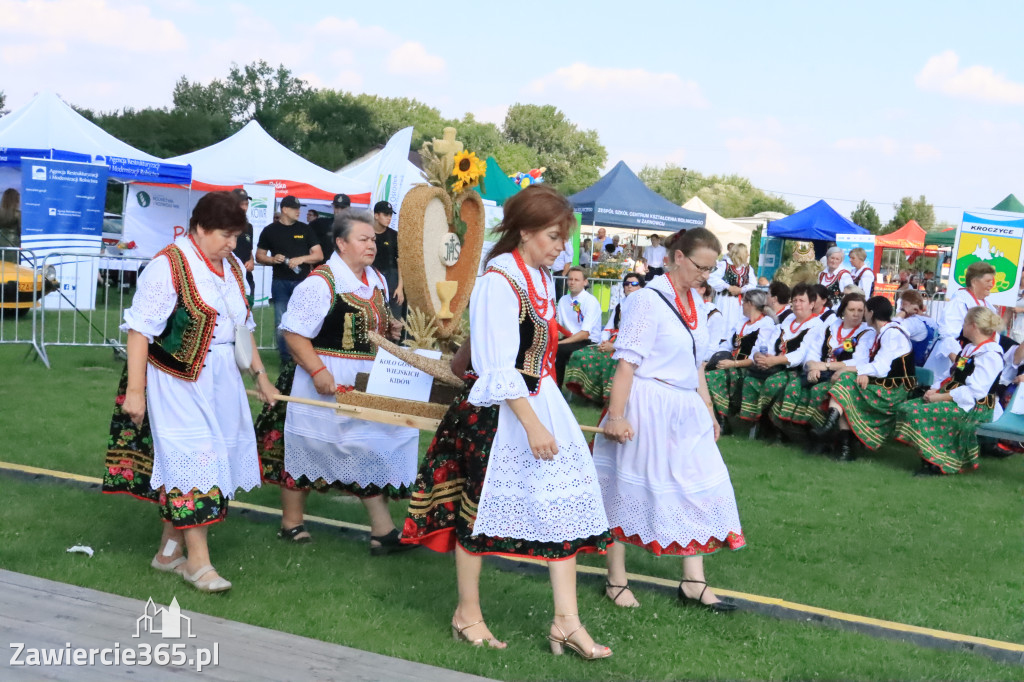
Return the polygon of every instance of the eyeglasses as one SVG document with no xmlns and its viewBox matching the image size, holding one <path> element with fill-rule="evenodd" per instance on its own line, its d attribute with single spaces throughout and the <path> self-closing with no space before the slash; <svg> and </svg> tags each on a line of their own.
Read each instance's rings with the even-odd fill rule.
<svg viewBox="0 0 1024 682">
<path fill-rule="evenodd" d="M 637 281 L 626 281 L 623 286 L 639 287 L 640 283 Z"/>
<path fill-rule="evenodd" d="M 713 272 L 716 268 L 716 266 L 701 266 L 696 263 L 693 259 L 688 256 L 684 254 L 685 257 L 701 272 L 705 274 L 709 274 Z"/>
</svg>

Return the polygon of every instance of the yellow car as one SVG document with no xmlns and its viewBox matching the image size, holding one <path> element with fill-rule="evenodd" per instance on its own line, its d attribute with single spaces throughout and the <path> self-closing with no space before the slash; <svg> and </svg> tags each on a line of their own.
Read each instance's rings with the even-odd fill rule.
<svg viewBox="0 0 1024 682">
<path fill-rule="evenodd" d="M 34 307 L 41 297 L 57 290 L 59 286 L 53 266 L 48 266 L 42 271 L 0 260 L 0 315 L 14 314 L 21 317 Z"/>
</svg>

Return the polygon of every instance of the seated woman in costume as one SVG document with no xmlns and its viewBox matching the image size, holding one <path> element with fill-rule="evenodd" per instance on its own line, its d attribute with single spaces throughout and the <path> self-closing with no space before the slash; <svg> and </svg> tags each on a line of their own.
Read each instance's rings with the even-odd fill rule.
<svg viewBox="0 0 1024 682">
<path fill-rule="evenodd" d="M 639 273 L 629 272 L 622 278 L 623 296 L 612 311 L 604 327 L 600 344 L 588 346 L 572 354 L 567 364 L 564 384 L 568 390 L 601 406 L 607 403 L 616 364 L 612 359 L 614 344 L 629 296 L 644 287 L 646 281 Z"/>
<path fill-rule="evenodd" d="M 811 425 L 818 426 L 824 423 L 828 404 L 828 393 L 831 382 L 843 372 L 867 361 L 869 352 L 875 333 L 864 320 L 865 314 L 865 298 L 860 293 L 844 295 L 837 312 L 837 317 L 821 329 L 812 341 L 815 345 L 815 356 L 805 362 L 802 373 L 792 377 L 785 387 L 782 401 L 777 401 L 772 413 L 773 421 L 787 422 L 799 426 Z"/>
<path fill-rule="evenodd" d="M 995 268 L 987 262 L 978 261 L 968 266 L 965 275 L 965 286 L 954 293 L 943 309 L 943 314 L 939 324 L 939 338 L 924 366 L 932 371 L 936 377 L 949 375 L 951 363 L 965 344 L 965 340 L 961 337 L 964 319 L 968 310 L 973 307 L 980 306 L 987 307 L 998 315 L 1000 310 L 986 300 L 995 283 Z"/>
<path fill-rule="evenodd" d="M 816 330 L 826 324 L 812 313 L 813 284 L 800 283 L 793 287 L 790 301 L 794 315 L 771 330 L 762 330 L 759 336 L 752 366 L 746 371 L 743 382 L 740 417 L 749 421 L 758 421 L 781 396 L 787 383 L 808 358 L 814 356 L 813 344 L 808 341 L 816 335 Z"/>
<path fill-rule="evenodd" d="M 775 280 L 770 283 L 768 291 L 768 301 L 775 313 L 776 320 L 780 323 L 784 321 L 793 314 L 790 305 L 791 289 L 787 284 L 779 280 Z"/>
<path fill-rule="evenodd" d="M 892 321 L 893 308 L 887 297 L 875 296 L 868 300 L 866 306 L 866 318 L 877 334 L 870 350 L 867 363 L 859 364 L 853 370 L 843 373 L 830 389 L 829 411 L 821 426 L 812 430 L 813 435 L 824 437 L 839 428 L 839 461 L 851 461 L 856 459 L 852 440 L 854 436 L 869 449 L 876 450 L 892 436 L 895 427 L 896 407 L 906 400 L 908 391 L 916 385 L 912 346 L 908 334 L 899 324 Z"/>
<path fill-rule="evenodd" d="M 710 275 L 707 282 L 717 293 L 722 295 L 718 303 L 725 321 L 726 329 L 733 329 L 741 316 L 741 300 L 744 293 L 757 288 L 755 274 L 749 263 L 749 249 L 744 243 L 730 245 L 726 257 L 718 261 L 715 272 Z"/>
<path fill-rule="evenodd" d="M 360 498 L 370 517 L 370 555 L 383 555 L 410 548 L 400 543 L 386 500 L 407 498 L 416 475 L 419 433 L 413 428 L 380 424 L 352 418 L 325 407 L 283 402 L 263 411 L 256 424 L 264 480 L 281 486 L 283 517 L 278 537 L 298 544 L 312 541 L 302 522 L 309 491 L 326 492 L 333 488 Z M 366 336 L 368 331 L 396 337 L 402 325 L 390 317 L 387 282 L 372 265 L 377 250 L 372 216 L 362 212 L 349 212 L 335 219 L 332 234 L 336 252 L 296 287 L 280 325 L 295 364 L 284 368 L 278 382 L 279 393 L 305 399 L 333 401 L 337 391 L 350 390 L 360 372 L 370 372 L 377 351 Z"/>
<path fill-rule="evenodd" d="M 102 492 L 121 493 L 157 503 L 164 523 L 159 548 L 150 565 L 157 571 L 179 573 L 190 585 L 203 592 L 223 592 L 233 586 L 212 567 L 207 540 L 208 526 L 226 518 L 228 502 L 239 488 L 247 491 L 261 485 L 251 411 L 236 356 L 235 343 L 246 339 L 256 348 L 251 332 L 256 327 L 248 307 L 244 264 L 231 252 L 246 228 L 246 217 L 235 198 L 224 192 L 212 192 L 199 199 L 191 215 L 189 231 L 159 253 L 138 277 L 138 290 L 124 316 L 127 335 L 127 362 L 115 403 Z M 250 370 L 256 374 L 260 398 L 269 403 L 274 392 L 257 352 L 253 352 Z"/>
<path fill-rule="evenodd" d="M 1002 320 L 987 307 L 975 306 L 966 313 L 962 331 L 967 343 L 953 361 L 950 375 L 937 382 L 925 394 L 923 398 L 907 402 L 897 407 L 896 438 L 918 450 L 922 463 L 920 474 L 954 474 L 976 469 L 979 456 L 979 446 L 975 431 L 978 424 L 990 421 L 996 402 L 996 395 L 999 379 L 1004 367 L 1003 352 L 997 340 L 999 332 L 1004 329 Z"/>
<path fill-rule="evenodd" d="M 813 287 L 811 303 L 813 315 L 820 318 L 823 322 L 828 323 L 834 318 L 835 312 L 829 304 L 829 298 L 830 292 L 826 287 L 820 284 L 815 284 Z M 840 293 L 840 297 L 846 293 Z M 855 285 L 850 285 L 849 288 Z"/>
<path fill-rule="evenodd" d="M 899 303 L 899 310 L 894 315 L 894 321 L 898 322 L 908 333 L 914 350 L 915 366 L 923 366 L 938 337 L 938 326 L 926 313 L 926 307 L 923 296 L 916 290 L 907 290 L 901 297 Z"/>
<path fill-rule="evenodd" d="M 715 410 L 717 420 L 724 430 L 728 427 L 728 417 L 738 414 L 741 402 L 744 370 L 752 365 L 754 352 L 759 335 L 764 329 L 776 329 L 775 312 L 765 291 L 756 289 L 744 293 L 742 306 L 743 318 L 726 342 L 730 346 L 731 358 L 719 360 L 715 369 L 706 372 L 706 379 Z M 788 286 L 786 292 L 788 301 Z"/>
</svg>

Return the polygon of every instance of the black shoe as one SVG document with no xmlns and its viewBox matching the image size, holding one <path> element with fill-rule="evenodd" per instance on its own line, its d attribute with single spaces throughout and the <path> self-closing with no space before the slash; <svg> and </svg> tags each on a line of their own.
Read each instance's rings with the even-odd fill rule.
<svg viewBox="0 0 1024 682">
<path fill-rule="evenodd" d="M 857 456 L 853 446 L 853 439 L 851 431 L 841 431 L 839 437 L 839 451 L 835 459 L 842 462 L 851 462 L 856 460 Z"/>
<path fill-rule="evenodd" d="M 839 411 L 834 408 L 830 408 L 825 421 L 822 425 L 811 429 L 811 434 L 820 438 L 828 435 L 835 431 L 838 425 L 839 419 L 841 415 Z"/>
<path fill-rule="evenodd" d="M 683 579 L 680 583 L 677 594 L 678 598 L 683 604 L 701 607 L 715 613 L 730 613 L 738 609 L 737 605 L 731 602 L 720 601 L 708 604 L 701 601 L 702 596 L 708 587 L 705 581 L 700 581 Z M 681 583 L 696 583 L 704 585 L 700 595 L 696 599 L 685 596 Z"/>
<path fill-rule="evenodd" d="M 383 556 L 415 549 L 419 545 L 402 543 L 397 529 L 393 529 L 391 532 L 384 536 L 370 536 L 371 543 L 374 541 L 381 543 L 378 546 L 370 545 L 370 552 L 371 556 Z"/>
<path fill-rule="evenodd" d="M 716 411 L 715 416 L 720 428 L 720 435 L 731 435 L 733 431 L 731 423 L 728 417 Z"/>
<path fill-rule="evenodd" d="M 288 529 L 280 528 L 277 534 L 278 538 L 297 544 L 307 544 L 312 542 L 312 538 L 303 524 Z M 304 535 L 304 537 L 296 537 L 300 535 Z"/>
<path fill-rule="evenodd" d="M 922 467 L 913 473 L 913 477 L 938 476 L 944 475 L 941 468 L 929 462 L 922 460 Z"/>
</svg>

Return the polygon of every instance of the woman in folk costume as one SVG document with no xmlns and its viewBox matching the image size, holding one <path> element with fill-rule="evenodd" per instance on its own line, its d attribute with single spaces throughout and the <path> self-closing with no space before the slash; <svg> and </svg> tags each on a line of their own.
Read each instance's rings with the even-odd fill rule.
<svg viewBox="0 0 1024 682">
<path fill-rule="evenodd" d="M 839 306 L 836 318 L 820 330 L 814 341 L 817 355 L 804 363 L 804 372 L 792 377 L 785 387 L 782 400 L 777 402 L 772 414 L 773 419 L 784 421 L 800 426 L 808 425 L 817 426 L 824 422 L 829 399 L 828 393 L 832 379 L 840 369 L 867 362 L 870 349 L 876 332 L 864 321 L 866 298 L 859 294 L 846 294 Z"/>
<path fill-rule="evenodd" d="M 103 484 L 104 493 L 124 493 L 158 503 L 163 521 L 159 548 L 150 566 L 159 571 L 179 573 L 199 591 L 220 592 L 232 587 L 212 566 L 207 543 L 207 526 L 225 519 L 229 500 L 238 488 L 248 490 L 261 485 L 251 413 L 235 352 L 236 337 L 256 347 L 251 331 L 255 326 L 247 304 L 243 263 L 231 253 L 247 222 L 234 197 L 220 191 L 202 196 L 191 215 L 189 232 L 159 253 L 139 276 L 137 293 L 125 314 L 128 359 L 115 402 Z M 262 400 L 269 402 L 274 392 L 257 352 L 253 352 L 251 365 Z"/>
<path fill-rule="evenodd" d="M 741 243 L 731 245 L 726 258 L 721 259 L 718 263 L 715 271 L 708 278 L 708 284 L 717 292 L 722 295 L 719 301 L 719 306 L 724 317 L 726 329 L 730 329 L 735 326 L 741 315 L 741 300 L 744 293 L 757 288 L 755 273 L 749 264 L 749 251 L 747 246 Z"/>
<path fill-rule="evenodd" d="M 810 342 L 816 335 L 816 330 L 825 324 L 820 318 L 813 315 L 812 308 L 813 284 L 801 283 L 793 286 L 790 302 L 794 315 L 772 329 L 763 329 L 759 335 L 752 365 L 744 374 L 740 418 L 749 421 L 758 421 L 774 402 L 782 397 L 783 390 L 794 372 L 814 353 L 814 343 Z"/>
<path fill-rule="evenodd" d="M 952 363 L 950 375 L 927 391 L 922 399 L 909 401 L 897 407 L 896 438 L 916 448 L 922 460 L 921 474 L 954 474 L 976 469 L 979 456 L 979 446 L 975 432 L 976 426 L 990 420 L 997 400 L 995 392 L 1004 366 L 1003 352 L 997 339 L 1004 326 L 1002 320 L 988 308 L 977 306 L 970 309 L 965 316 L 962 331 L 967 343 Z"/>
<path fill-rule="evenodd" d="M 906 400 L 908 391 L 916 385 L 912 346 L 908 335 L 898 322 L 892 322 L 893 306 L 885 297 L 875 296 L 868 300 L 866 306 L 866 319 L 876 332 L 867 363 L 848 369 L 840 368 L 843 373 L 830 389 L 829 411 L 822 425 L 812 430 L 813 435 L 824 437 L 839 428 L 840 461 L 856 460 L 852 445 L 852 435 L 871 450 L 877 449 L 893 434 L 896 418 L 896 407 Z"/>
<path fill-rule="evenodd" d="M 732 358 L 720 360 L 716 369 L 706 372 L 706 380 L 719 424 L 724 430 L 728 425 L 728 417 L 736 415 L 740 409 L 744 372 L 753 362 L 753 355 L 759 335 L 763 329 L 774 329 L 776 325 L 775 314 L 766 292 L 755 289 L 744 293 L 742 305 L 743 317 L 727 341 L 731 347 Z"/>
<path fill-rule="evenodd" d="M 951 364 L 966 342 L 962 337 L 963 322 L 967 312 L 970 308 L 979 306 L 986 307 L 998 315 L 1000 311 L 996 306 L 988 302 L 987 297 L 991 292 L 995 282 L 995 269 L 991 264 L 979 261 L 967 267 L 965 275 L 965 286 L 954 293 L 943 309 L 943 315 L 939 325 L 939 338 L 926 362 L 925 367 L 933 372 L 936 377 L 949 375 Z"/>
<path fill-rule="evenodd" d="M 370 555 L 383 555 L 410 548 L 401 543 L 386 500 L 407 498 L 416 474 L 419 432 L 414 428 L 377 424 L 342 415 L 329 408 L 283 402 L 262 412 L 256 424 L 264 480 L 281 486 L 282 524 L 277 537 L 301 544 L 312 541 L 303 524 L 307 496 L 312 489 L 322 493 L 334 488 L 360 498 L 370 518 Z M 371 215 L 360 212 L 349 212 L 335 220 L 332 234 L 336 248 L 326 264 L 319 266 L 295 288 L 280 326 L 295 363 L 284 369 L 277 383 L 279 393 L 299 398 L 333 402 L 337 391 L 351 389 L 359 372 L 370 372 L 377 351 L 367 338 L 367 331 L 396 336 L 401 324 L 390 317 L 386 280 L 372 265 L 377 250 Z"/>
<path fill-rule="evenodd" d="M 844 254 L 841 248 L 835 246 L 828 249 L 826 255 L 826 268 L 818 276 L 818 283 L 824 286 L 828 291 L 828 306 L 834 308 L 839 302 L 846 287 L 855 283 L 849 271 L 843 267 Z"/>
<path fill-rule="evenodd" d="M 866 252 L 863 248 L 857 247 L 850 251 L 849 258 L 852 269 L 851 276 L 854 284 L 862 290 L 865 299 L 871 297 L 875 280 L 874 272 L 866 265 Z"/>
<path fill-rule="evenodd" d="M 721 351 L 726 337 L 726 323 L 722 312 L 715 302 L 715 291 L 706 281 L 697 287 L 700 298 L 700 304 L 708 321 L 708 343 L 705 348 L 703 356 L 698 359 L 702 362 L 708 362 L 715 353 Z"/>
<path fill-rule="evenodd" d="M 453 637 L 477 645 L 505 648 L 484 622 L 479 598 L 479 577 L 484 553 L 546 560 L 554 596 L 554 619 L 548 634 L 552 652 L 559 655 L 567 647 L 587 659 L 608 657 L 612 651 L 594 642 L 579 620 L 576 591 L 576 554 L 605 551 L 612 540 L 589 447 L 555 381 L 554 362 L 558 335 L 550 267 L 575 224 L 572 205 L 549 185 L 532 185 L 510 198 L 483 276 L 477 279 L 470 302 L 471 366 L 475 375 L 441 421 L 417 478 L 403 533 L 406 541 L 444 552 L 454 549 L 459 601 L 451 622 Z"/>
<path fill-rule="evenodd" d="M 623 296 L 616 305 L 609 317 L 602 332 L 602 339 L 599 344 L 588 346 L 573 353 L 566 365 L 565 386 L 568 390 L 597 404 L 602 406 L 607 402 L 616 363 L 612 358 L 614 344 L 627 302 L 627 298 L 645 286 L 645 280 L 639 272 L 629 272 L 622 278 Z"/>
<path fill-rule="evenodd" d="M 721 601 L 707 585 L 702 558 L 723 548 L 738 549 L 745 545 L 730 477 L 716 443 L 720 433 L 700 360 L 708 340 L 707 323 L 696 289 L 714 266 L 720 247 L 717 237 L 702 227 L 676 233 L 666 244 L 668 273 L 653 279 L 645 290 L 637 294 L 616 343 L 617 367 L 607 414 L 601 423 L 605 432 L 594 439 L 594 458 L 612 531 L 618 542 L 609 549 L 606 595 L 620 606 L 639 606 L 628 587 L 625 560 L 625 543 L 636 545 L 658 556 L 682 556 L 682 577 L 677 593 L 680 600 L 718 612 L 734 611 L 736 605 Z"/>
</svg>

